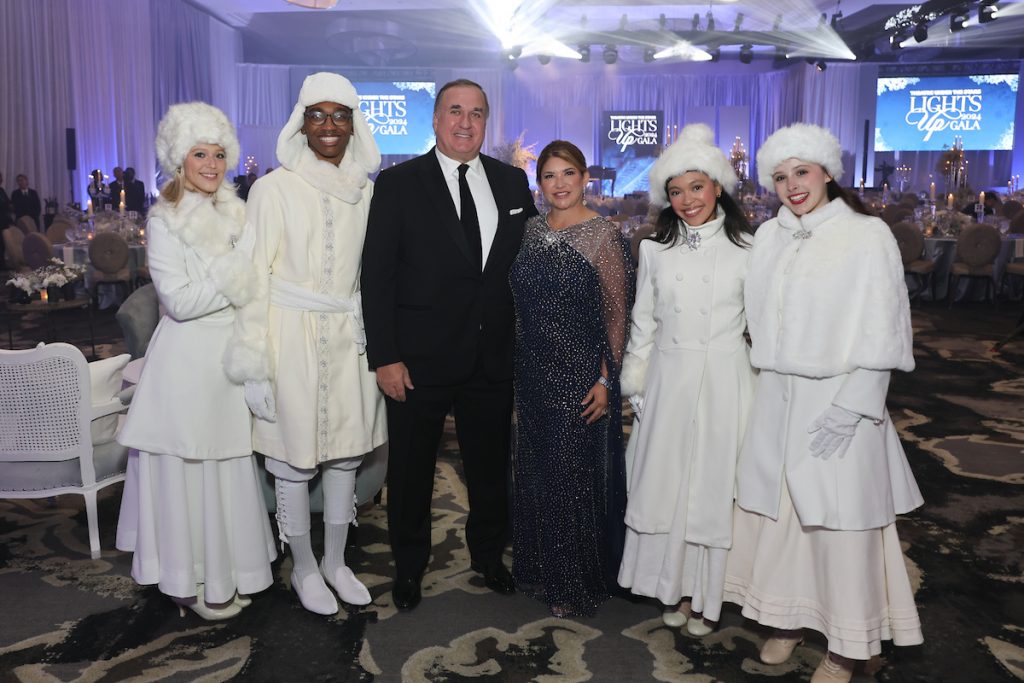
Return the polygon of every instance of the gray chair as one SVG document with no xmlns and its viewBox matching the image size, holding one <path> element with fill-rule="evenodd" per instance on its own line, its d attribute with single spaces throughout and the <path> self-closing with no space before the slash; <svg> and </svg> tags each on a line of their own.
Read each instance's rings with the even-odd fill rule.
<svg viewBox="0 0 1024 683">
<path fill-rule="evenodd" d="M 154 284 L 147 284 L 133 291 L 121 305 L 115 316 L 124 334 L 127 349 L 133 359 L 143 357 L 160 318 L 159 303 Z"/>
<path fill-rule="evenodd" d="M 123 301 L 131 292 L 131 276 L 129 267 L 130 249 L 124 237 L 112 232 L 104 232 L 95 235 L 89 245 L 89 258 L 94 270 L 93 276 L 92 297 L 95 309 L 99 307 L 99 295 L 102 287 L 112 287 L 121 295 L 116 301 Z"/>
<path fill-rule="evenodd" d="M 47 265 L 52 257 L 52 245 L 45 235 L 36 231 L 24 236 L 22 247 L 23 257 L 26 265 L 30 268 L 40 268 Z"/>
<path fill-rule="evenodd" d="M 16 225 L 21 231 L 25 235 L 38 231 L 35 220 L 29 216 L 22 216 L 16 220 Z"/>
<path fill-rule="evenodd" d="M 7 269 L 14 271 L 23 270 L 25 266 L 23 251 L 24 234 L 19 228 L 11 226 L 3 230 L 3 239 L 5 251 L 5 258 Z"/>
<path fill-rule="evenodd" d="M 981 278 L 986 280 L 986 298 L 994 294 L 995 286 L 994 276 L 995 262 L 1001 248 L 1001 236 L 997 228 L 991 225 L 975 224 L 962 231 L 957 240 L 957 260 L 952 265 L 949 277 L 949 286 L 947 291 L 948 304 L 951 308 L 955 298 L 957 286 L 961 278 L 975 279 Z"/>
<path fill-rule="evenodd" d="M 916 280 L 917 286 L 910 296 L 912 300 L 931 284 L 932 300 L 935 300 L 934 278 L 935 262 L 922 257 L 924 249 L 924 238 L 920 230 L 910 223 L 904 222 L 897 222 L 891 229 L 899 247 L 905 274 L 910 275 Z"/>
<path fill-rule="evenodd" d="M 128 450 L 112 439 L 94 439 L 93 428 L 97 423 L 113 419 L 128 407 L 115 397 L 94 405 L 89 367 L 81 351 L 70 344 L 56 343 L 28 350 L 10 351 L 0 350 L 0 456 L 0 498 L 45 498 L 70 493 L 84 496 L 91 557 L 100 558 L 97 506 L 98 490 L 125 479 Z"/>
</svg>

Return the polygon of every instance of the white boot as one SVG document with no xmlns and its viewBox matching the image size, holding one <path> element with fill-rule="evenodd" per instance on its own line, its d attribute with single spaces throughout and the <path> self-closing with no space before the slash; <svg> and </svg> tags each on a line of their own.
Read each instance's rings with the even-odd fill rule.
<svg viewBox="0 0 1024 683">
<path fill-rule="evenodd" d="M 275 477 L 275 487 L 277 506 L 277 518 L 281 540 L 289 545 L 293 561 L 293 567 L 291 579 L 292 587 L 298 595 L 301 603 L 306 609 L 317 614 L 330 615 L 337 613 L 339 607 L 336 599 L 326 585 L 318 570 L 316 561 L 311 548 L 309 498 L 307 481 L 295 482 Z"/>
<path fill-rule="evenodd" d="M 356 472 L 362 458 L 336 460 L 322 469 L 324 497 L 325 553 L 320 569 L 327 582 L 331 585 L 344 602 L 353 605 L 366 605 L 372 601 L 369 592 L 345 563 L 344 553 L 350 524 L 354 521 L 356 515 L 355 486 Z"/>
</svg>

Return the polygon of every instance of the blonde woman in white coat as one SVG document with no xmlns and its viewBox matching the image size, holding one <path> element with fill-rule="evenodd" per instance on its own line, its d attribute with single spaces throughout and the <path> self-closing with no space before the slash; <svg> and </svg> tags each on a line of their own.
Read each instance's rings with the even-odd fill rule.
<svg viewBox="0 0 1024 683">
<path fill-rule="evenodd" d="M 148 217 L 148 262 L 157 294 L 166 314 L 161 318 L 147 350 L 145 366 L 118 441 L 138 451 L 137 479 L 125 485 L 137 487 L 138 505 L 123 512 L 137 518 L 120 521 L 119 548 L 134 551 L 131 576 L 141 584 L 157 584 L 160 590 L 205 619 L 222 619 L 235 615 L 251 601 L 245 595 L 266 589 L 272 582 L 270 563 L 277 555 L 252 453 L 251 418 L 242 386 L 231 381 L 228 368 L 238 363 L 233 328 L 237 310 L 253 300 L 259 284 L 249 254 L 236 246 L 245 236 L 244 205 L 223 181 L 226 170 L 238 164 L 239 146 L 232 126 L 222 112 L 207 104 L 196 102 L 171 106 L 159 126 L 156 144 L 160 165 L 171 178 Z"/>
<path fill-rule="evenodd" d="M 856 661 L 879 654 L 882 639 L 904 646 L 922 643 L 920 624 L 895 525 L 895 516 L 918 507 L 923 501 L 884 403 L 891 371 L 914 369 L 909 305 L 898 247 L 888 227 L 837 185 L 842 169 L 840 144 L 825 128 L 798 123 L 775 132 L 757 152 L 759 182 L 777 193 L 783 204 L 777 217 L 758 228 L 746 285 L 746 309 L 752 344 L 751 361 L 761 372 L 738 469 L 734 544 L 728 560 L 726 599 L 742 605 L 743 615 L 776 629 L 761 650 L 761 660 L 772 665 L 787 660 L 807 627 L 825 634 L 829 651 L 811 678 L 814 683 L 849 681 Z"/>
<path fill-rule="evenodd" d="M 258 180 L 249 191 L 247 213 L 255 229 L 254 260 L 268 294 L 239 318 L 239 328 L 249 352 L 276 370 L 271 379 L 256 375 L 247 381 L 247 397 L 257 418 L 253 430 L 254 450 L 267 456 L 266 469 L 274 475 L 280 538 L 290 546 L 293 563 L 291 583 L 305 609 L 323 615 L 335 614 L 340 607 L 330 588 L 347 604 L 369 604 L 371 594 L 346 565 L 344 555 L 349 526 L 356 517 L 355 479 L 363 457 L 386 442 L 387 430 L 383 399 L 365 356 L 360 294 L 361 255 L 373 185 L 367 175 L 379 167 L 380 155 L 351 82 L 338 74 L 322 72 L 306 77 L 290 117 L 278 137 L 277 154 L 281 167 Z M 323 478 L 325 555 L 318 563 L 312 549 L 308 482 L 320 473 Z"/>
<path fill-rule="evenodd" d="M 699 123 L 685 127 L 677 140 L 657 161 L 650 172 L 652 200 L 669 204 L 658 218 L 656 235 L 640 243 L 637 291 L 621 382 L 623 395 L 630 396 L 639 416 L 628 445 L 631 455 L 625 548 L 618 583 L 635 593 L 656 598 L 667 606 L 663 619 L 670 626 L 685 625 L 689 633 L 703 636 L 711 632 L 720 615 L 727 551 L 731 544 L 735 464 L 756 379 L 748 358 L 743 301 L 751 228 L 732 196 L 738 181 L 723 152 L 714 146 L 711 128 Z"/>
</svg>

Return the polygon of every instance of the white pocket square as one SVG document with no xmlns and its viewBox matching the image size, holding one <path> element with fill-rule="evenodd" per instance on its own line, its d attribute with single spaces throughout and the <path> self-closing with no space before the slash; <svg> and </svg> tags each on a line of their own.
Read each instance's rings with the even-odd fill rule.
<svg viewBox="0 0 1024 683">
<path fill-rule="evenodd" d="M 517 208 L 509 210 L 509 215 L 515 215 L 520 213 L 524 210 L 521 206 L 520 208 Z"/>
</svg>

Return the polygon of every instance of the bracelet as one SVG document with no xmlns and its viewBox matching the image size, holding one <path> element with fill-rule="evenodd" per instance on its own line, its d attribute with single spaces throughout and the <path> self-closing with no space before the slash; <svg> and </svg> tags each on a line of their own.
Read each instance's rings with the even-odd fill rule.
<svg viewBox="0 0 1024 683">
<path fill-rule="evenodd" d="M 597 382 L 606 388 L 610 389 L 611 387 L 609 380 L 603 375 L 599 375 Z"/>
</svg>

